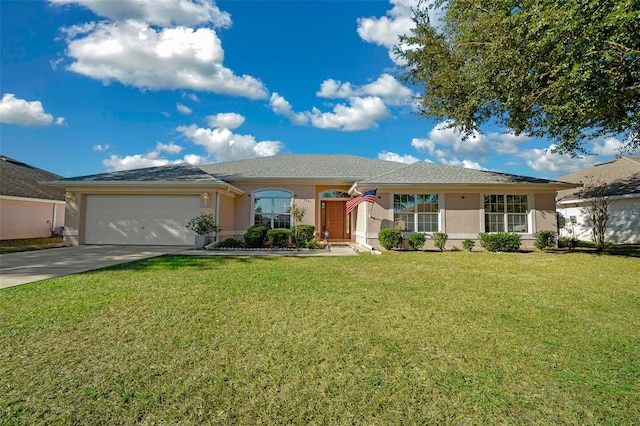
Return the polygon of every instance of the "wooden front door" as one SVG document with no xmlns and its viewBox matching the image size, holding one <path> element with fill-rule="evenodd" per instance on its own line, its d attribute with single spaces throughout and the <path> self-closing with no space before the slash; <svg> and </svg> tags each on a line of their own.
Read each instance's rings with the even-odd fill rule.
<svg viewBox="0 0 640 426">
<path fill-rule="evenodd" d="M 345 202 L 339 201 L 323 201 L 325 208 L 324 222 L 323 226 L 325 230 L 329 232 L 328 240 L 345 240 L 345 216 L 346 218 Z"/>
</svg>

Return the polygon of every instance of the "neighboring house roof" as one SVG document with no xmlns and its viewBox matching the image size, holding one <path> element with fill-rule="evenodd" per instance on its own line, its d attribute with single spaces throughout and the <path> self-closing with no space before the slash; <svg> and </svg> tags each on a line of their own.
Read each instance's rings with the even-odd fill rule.
<svg viewBox="0 0 640 426">
<path fill-rule="evenodd" d="M 608 196 L 617 196 L 629 194 L 640 194 L 640 157 L 621 157 L 610 161 L 598 164 L 592 167 L 561 177 L 560 179 L 568 182 L 581 183 L 587 185 L 599 185 L 604 184 L 605 188 L 601 195 Z M 563 200 L 576 199 L 585 197 L 584 189 L 565 190 L 558 193 L 558 199 Z"/>
<path fill-rule="evenodd" d="M 45 186 L 38 183 L 42 181 L 59 180 L 61 176 L 18 161 L 8 157 L 0 155 L 0 195 L 16 197 L 64 201 L 64 189 Z"/>
<path fill-rule="evenodd" d="M 397 170 L 373 177 L 362 181 L 360 184 L 365 185 L 393 185 L 422 184 L 463 184 L 467 185 L 474 184 L 551 184 L 566 185 L 566 183 L 562 182 L 530 177 L 473 169 L 423 162 L 416 162 Z"/>
<path fill-rule="evenodd" d="M 199 166 L 205 171 L 223 180 L 238 181 L 244 180 L 295 179 L 301 180 L 310 179 L 321 179 L 345 181 L 352 183 L 379 174 L 402 168 L 405 164 L 383 160 L 373 159 L 350 155 L 292 154 L 280 155 Z"/>
</svg>

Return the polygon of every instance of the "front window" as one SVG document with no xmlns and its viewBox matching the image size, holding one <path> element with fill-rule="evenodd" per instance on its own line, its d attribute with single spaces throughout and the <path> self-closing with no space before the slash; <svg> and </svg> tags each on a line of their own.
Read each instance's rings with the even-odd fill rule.
<svg viewBox="0 0 640 426">
<path fill-rule="evenodd" d="M 528 222 L 527 218 L 528 210 L 528 201 L 526 195 L 492 195 L 484 195 L 485 225 L 485 232 L 501 232 L 526 233 L 528 230 Z"/>
<path fill-rule="evenodd" d="M 402 231 L 411 232 L 434 232 L 438 231 L 438 212 L 439 210 L 437 194 L 394 194 L 394 227 Z"/>
<path fill-rule="evenodd" d="M 254 224 L 265 224 L 273 228 L 291 228 L 291 213 L 288 211 L 292 203 L 292 198 L 291 193 L 285 191 L 275 190 L 267 190 L 255 193 L 254 212 Z"/>
</svg>

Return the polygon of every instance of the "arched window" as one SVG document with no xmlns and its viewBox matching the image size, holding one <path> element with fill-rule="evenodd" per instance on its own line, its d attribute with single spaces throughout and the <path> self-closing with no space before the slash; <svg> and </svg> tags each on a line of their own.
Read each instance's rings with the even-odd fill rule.
<svg viewBox="0 0 640 426">
<path fill-rule="evenodd" d="M 288 211 L 292 203 L 292 194 L 288 192 L 280 190 L 265 190 L 254 193 L 254 224 L 265 224 L 273 228 L 291 228 L 291 215 Z"/>
</svg>

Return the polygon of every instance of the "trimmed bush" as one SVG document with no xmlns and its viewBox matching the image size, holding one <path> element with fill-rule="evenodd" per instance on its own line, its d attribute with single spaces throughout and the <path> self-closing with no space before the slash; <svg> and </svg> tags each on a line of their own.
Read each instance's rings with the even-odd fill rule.
<svg viewBox="0 0 640 426">
<path fill-rule="evenodd" d="M 519 234 L 502 232 L 496 233 L 479 233 L 481 244 L 486 250 L 494 252 L 515 252 L 519 250 L 521 243 L 521 237 Z"/>
<path fill-rule="evenodd" d="M 293 240 L 297 246 L 302 247 L 307 247 L 309 242 L 314 238 L 315 226 L 311 225 L 298 225 L 291 228 L 290 234 Z"/>
<path fill-rule="evenodd" d="M 310 249 L 321 249 L 322 247 L 318 241 L 314 238 L 306 242 L 306 247 Z"/>
<path fill-rule="evenodd" d="M 559 247 L 572 249 L 576 247 L 578 243 L 578 240 L 574 238 L 570 237 L 561 237 L 559 240 Z"/>
<path fill-rule="evenodd" d="M 392 248 L 395 248 L 399 246 L 402 240 L 402 234 L 400 230 L 389 228 L 379 230 L 378 237 L 381 245 L 388 250 Z"/>
<path fill-rule="evenodd" d="M 273 247 L 288 247 L 290 233 L 288 229 L 284 228 L 275 228 L 267 231 L 267 237 L 269 241 Z"/>
<path fill-rule="evenodd" d="M 475 241 L 474 241 L 470 239 L 464 239 L 462 243 L 463 249 L 471 252 L 475 245 Z"/>
<path fill-rule="evenodd" d="M 542 230 L 533 234 L 534 238 L 535 238 L 534 242 L 534 246 L 540 250 L 543 250 L 551 247 L 555 247 L 556 243 L 556 232 L 547 230 Z"/>
<path fill-rule="evenodd" d="M 250 247 L 262 247 L 267 240 L 267 233 L 270 228 L 268 225 L 258 224 L 259 225 L 254 225 L 248 228 L 247 232 L 244 235 L 244 239 L 246 244 Z"/>
<path fill-rule="evenodd" d="M 434 232 L 433 234 L 434 244 L 436 247 L 440 249 L 440 251 L 444 251 L 445 249 L 446 243 L 448 239 L 448 234 L 440 232 Z"/>
<path fill-rule="evenodd" d="M 227 238 L 219 243 L 214 247 L 219 248 L 243 248 L 247 246 L 242 242 L 231 238 Z"/>
<path fill-rule="evenodd" d="M 426 236 L 422 233 L 413 233 L 408 235 L 408 237 L 409 245 L 415 250 L 419 250 L 423 247 L 426 240 Z"/>
</svg>

